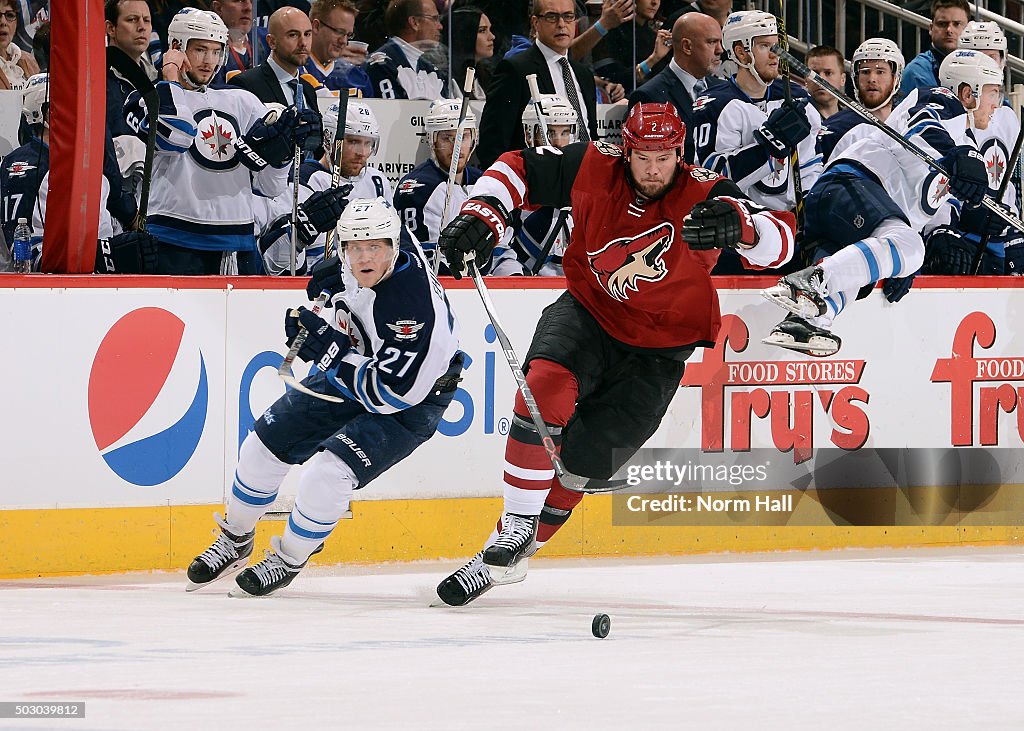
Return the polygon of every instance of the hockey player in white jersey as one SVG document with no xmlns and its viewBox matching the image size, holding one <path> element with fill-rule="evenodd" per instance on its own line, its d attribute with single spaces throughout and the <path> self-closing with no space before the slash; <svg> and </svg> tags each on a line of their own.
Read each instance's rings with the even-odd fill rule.
<svg viewBox="0 0 1024 731">
<path fill-rule="evenodd" d="M 404 223 L 421 243 L 428 256 L 433 257 L 436 251 L 436 243 L 440 232 L 456 215 L 471 194 L 472 187 L 482 174 L 481 170 L 468 164 L 478 140 L 476 117 L 468 110 L 463 123 L 463 136 L 456 176 L 446 218 L 442 221 L 449 174 L 462 101 L 442 99 L 432 102 L 425 120 L 425 130 L 431 156 L 404 176 L 397 185 L 393 202 L 399 211 Z M 443 261 L 438 272 L 444 274 L 449 273 Z"/>
<path fill-rule="evenodd" d="M 512 224 L 507 230 L 506 239 L 498 243 L 493 252 L 491 274 L 495 276 L 521 275 L 562 276 L 562 254 L 572 232 L 573 220 L 570 211 L 548 207 L 538 207 L 526 204 L 512 212 Z M 557 94 L 541 94 L 536 104 L 528 103 L 523 112 L 522 123 L 527 147 L 548 147 L 559 150 L 571 143 L 578 142 L 577 114 L 567 99 Z M 544 118 L 544 125 L 539 121 L 538 112 Z M 543 261 L 537 261 L 543 255 Z"/>
<path fill-rule="evenodd" d="M 881 122 L 886 122 L 894 108 L 894 101 L 898 94 L 905 63 L 903 56 L 895 42 L 884 38 L 871 38 L 863 42 L 855 51 L 852 58 L 854 87 L 856 99 Z M 839 155 L 848 147 L 865 136 L 873 134 L 873 128 L 862 116 L 847 108 L 842 108 L 838 113 L 824 121 L 818 137 L 819 150 L 826 165 L 833 156 Z"/>
<path fill-rule="evenodd" d="M 984 232 L 968 230 L 972 221 L 968 218 L 966 228 L 960 224 L 960 205 L 947 205 L 940 225 L 926 232 L 926 258 L 922 273 L 942 275 L 962 275 L 975 273 L 974 266 Z M 1020 130 L 1019 120 L 1010 106 L 1001 103 L 988 115 L 984 109 L 971 113 L 970 120 L 978 147 L 985 159 L 990 189 L 997 190 L 1004 176 L 1012 174 L 1009 155 Z M 1003 236 L 997 224 L 990 233 L 980 263 L 979 274 L 1003 275 L 1010 264 L 1018 270 L 1024 262 L 1024 234 L 1011 229 Z M 970 21 L 964 29 L 958 41 L 958 48 L 978 50 L 993 59 L 1004 71 L 1007 39 L 997 23 Z M 1011 182 L 1001 202 L 1016 213 L 1016 189 Z"/>
<path fill-rule="evenodd" d="M 310 390 L 344 399 L 341 403 L 322 400 L 292 388 L 264 412 L 242 444 L 225 516 L 214 516 L 223 533 L 188 566 L 189 590 L 204 586 L 245 566 L 252 551 L 256 524 L 277 496 L 280 484 L 293 465 L 305 463 L 293 508 L 282 537 L 274 536 L 265 558 L 237 575 L 234 596 L 263 596 L 288 585 L 325 541 L 348 508 L 352 494 L 401 461 L 433 435 L 456 390 L 463 364 L 457 321 L 421 248 L 403 233 L 401 221 L 391 204 L 380 199 L 351 201 L 337 223 L 340 258 L 332 257 L 319 265 L 310 287 L 331 292 L 332 314 L 325 319 L 302 307 L 286 313 L 285 328 L 289 346 L 304 328 L 308 334 L 298 356 L 317 367 L 302 383 Z"/>
<path fill-rule="evenodd" d="M 791 176 L 789 154 L 795 148 L 798 153 L 803 191 L 809 190 L 821 173 L 821 157 L 815 146 L 822 121 L 805 91 L 794 86 L 791 102 L 784 102 L 784 82 L 779 79 L 779 59 L 770 49 L 778 40 L 776 17 L 768 13 L 750 10 L 731 13 L 723 29 L 723 45 L 740 70 L 725 83 L 714 86 L 694 102 L 693 115 L 695 154 L 699 164 L 733 180 L 753 201 L 774 209 L 793 209 L 796 203 Z"/>
<path fill-rule="evenodd" d="M 326 232 L 333 230 L 347 200 L 381 198 L 392 200 L 391 187 L 386 177 L 367 161 L 379 150 L 380 128 L 372 109 L 359 99 L 348 99 L 341 167 L 341 180 L 338 189 L 332 189 L 333 162 L 332 158 L 333 140 L 338 125 L 339 101 L 332 102 L 323 118 L 326 154 L 320 161 L 308 157 L 300 166 L 299 221 L 297 248 L 297 272 L 306 273 L 323 258 L 326 244 Z M 257 226 L 260 231 L 259 244 L 267 274 L 283 274 L 290 270 L 291 246 L 290 225 L 293 201 L 289 190 L 284 194 L 264 203 L 257 201 Z"/>
<path fill-rule="evenodd" d="M 948 55 L 939 69 L 942 86 L 919 94 L 916 90 L 891 114 L 888 122 L 909 141 L 933 157 L 951 174 L 949 180 L 879 130 L 837 155 L 807 197 L 805 238 L 811 243 L 810 257 L 817 264 L 782 278 L 778 284 L 762 292 L 766 298 L 791 312 L 763 342 L 821 357 L 837 353 L 842 340 L 829 330 L 835 317 L 867 287 L 885 279 L 884 294 L 891 303 L 903 298 L 924 259 L 925 249 L 920 232 L 931 222 L 951 194 L 962 207 L 961 224 L 967 215 L 982 230 L 998 218 L 980 204 L 990 187 L 983 157 L 977 149 L 969 121 L 971 114 L 989 114 L 1001 102 L 1002 74 L 993 60 L 978 51 L 960 50 Z"/>
<path fill-rule="evenodd" d="M 284 191 L 295 144 L 314 150 L 321 142 L 320 116 L 313 111 L 290 108 L 279 114 L 269 113 L 256 96 L 241 88 L 216 88 L 207 86 L 225 62 L 227 29 L 217 14 L 187 7 L 173 16 L 168 29 L 170 48 L 164 56 L 162 69 L 163 81 L 157 84 L 160 104 L 148 223 L 150 231 L 159 239 L 159 272 L 169 274 L 215 274 L 232 270 L 231 261 L 236 253 L 239 273 L 256 273 L 258 260 L 254 232 L 253 193 L 273 197 Z M 136 91 L 125 102 L 126 121 L 144 139 L 147 132 L 145 105 Z"/>
</svg>

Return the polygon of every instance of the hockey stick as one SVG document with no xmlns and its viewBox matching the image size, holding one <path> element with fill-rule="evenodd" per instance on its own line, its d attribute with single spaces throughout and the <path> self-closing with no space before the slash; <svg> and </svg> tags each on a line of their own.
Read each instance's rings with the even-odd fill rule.
<svg viewBox="0 0 1024 731">
<path fill-rule="evenodd" d="M 1006 168 L 997 193 L 996 201 L 1002 201 L 1008 188 L 1014 169 L 1018 163 L 1024 138 L 1024 124 L 1019 131 L 1009 158 L 1006 163 Z M 971 269 L 971 274 L 978 275 L 981 267 L 984 254 L 992 235 L 986 232 L 981 238 Z"/>
<path fill-rule="evenodd" d="M 339 103 L 338 118 L 335 135 L 332 146 L 332 166 L 331 187 L 336 188 L 340 186 L 342 177 L 341 169 L 345 130 L 347 122 L 347 112 L 349 92 L 348 87 L 340 87 L 339 92 Z M 336 227 L 327 234 L 324 255 L 325 260 L 333 254 Z"/>
<path fill-rule="evenodd" d="M 949 179 L 950 175 L 934 158 L 907 140 L 895 129 L 880 121 L 864 107 L 838 90 L 818 74 L 814 72 L 788 52 L 776 44 L 771 50 L 776 55 L 786 60 L 797 74 L 812 81 L 832 95 L 838 101 L 895 141 L 907 151 Z M 1005 209 L 986 194 L 981 204 L 997 215 L 1008 224 L 1019 231 L 1024 232 L 1024 220 Z"/>
<path fill-rule="evenodd" d="M 300 379 L 294 376 L 291 369 L 299 351 L 308 337 L 308 331 L 302 327 L 293 342 L 278 369 L 278 375 L 287 385 L 303 393 L 322 400 L 337 403 L 345 403 L 346 399 L 314 391 L 302 384 Z M 314 302 L 311 311 L 317 315 L 321 312 L 329 296 L 328 291 L 323 291 Z"/>
<path fill-rule="evenodd" d="M 602 493 L 615 491 L 628 486 L 625 479 L 605 480 L 585 477 L 571 473 L 565 467 L 526 380 L 516 353 L 499 322 L 496 310 L 471 252 L 466 256 L 466 264 L 503 351 L 506 359 L 524 399 L 532 421 L 540 437 L 546 453 L 562 486 L 571 491 L 585 493 Z"/>
<path fill-rule="evenodd" d="M 803 206 L 803 194 L 798 147 L 794 146 L 789 153 L 790 175 L 792 181 L 795 203 L 795 213 L 798 229 L 802 228 L 804 211 Z M 788 52 L 788 38 L 785 21 L 785 0 L 777 0 L 779 7 L 779 12 L 777 16 L 778 45 Z M 784 100 L 787 106 L 792 103 L 791 74 L 790 64 L 780 57 L 780 70 L 784 79 Z"/>
<path fill-rule="evenodd" d="M 106 48 L 106 60 L 108 68 L 112 68 L 140 93 L 146 105 L 148 126 L 142 184 L 138 209 L 138 230 L 144 231 L 147 214 L 153 163 L 155 152 L 156 134 L 159 112 L 159 96 L 153 83 L 140 66 L 136 63 L 119 47 L 111 45 Z"/>
<path fill-rule="evenodd" d="M 552 234 L 545 243 L 540 253 L 537 257 L 531 270 L 531 275 L 536 276 L 544 264 L 571 210 L 569 207 L 562 207 L 559 213 L 556 225 L 552 230 Z M 539 99 L 540 93 L 536 74 L 528 74 L 526 78 L 531 96 L 531 102 L 538 119 L 538 124 L 541 128 L 544 145 L 550 144 L 547 125 Z M 535 139 L 530 141 L 535 144 Z"/>
<path fill-rule="evenodd" d="M 290 276 L 295 276 L 297 267 L 298 233 L 299 180 L 301 171 L 302 151 L 302 145 L 296 144 L 294 149 L 293 164 L 293 190 L 292 211 L 291 244 L 289 270 Z M 297 110 L 302 111 L 304 98 L 304 90 L 301 79 L 296 79 L 295 104 Z"/>
<path fill-rule="evenodd" d="M 461 102 L 459 118 L 455 132 L 452 156 L 449 167 L 447 185 L 440 225 L 440 230 L 444 228 L 448 215 L 462 149 L 463 127 L 472 95 L 473 82 L 476 69 L 472 66 L 467 66 L 463 90 L 464 94 Z M 434 274 L 437 275 L 440 265 L 440 253 L 435 244 L 433 267 Z"/>
</svg>

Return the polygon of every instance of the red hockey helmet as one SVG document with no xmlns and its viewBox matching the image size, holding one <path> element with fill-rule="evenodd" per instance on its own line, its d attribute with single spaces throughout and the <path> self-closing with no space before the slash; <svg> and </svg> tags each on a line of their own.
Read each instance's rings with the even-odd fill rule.
<svg viewBox="0 0 1024 731">
<path fill-rule="evenodd" d="M 686 127 L 675 106 L 667 103 L 638 103 L 631 109 L 625 122 L 622 127 L 622 137 L 625 156 L 628 159 L 632 150 L 655 151 L 678 149 L 681 157 L 686 133 Z"/>
</svg>

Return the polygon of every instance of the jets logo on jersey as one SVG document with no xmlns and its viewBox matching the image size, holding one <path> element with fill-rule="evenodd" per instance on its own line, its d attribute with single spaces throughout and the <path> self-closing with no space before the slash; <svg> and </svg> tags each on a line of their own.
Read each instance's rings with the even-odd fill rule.
<svg viewBox="0 0 1024 731">
<path fill-rule="evenodd" d="M 755 183 L 754 188 L 768 195 L 773 195 L 784 194 L 789 186 L 790 178 L 788 173 L 789 165 L 789 159 L 777 159 L 773 157 L 769 157 L 768 164 L 770 171 L 768 175 Z"/>
<path fill-rule="evenodd" d="M 710 103 L 714 98 L 706 94 L 699 97 L 694 101 L 693 106 L 693 112 L 695 113 L 701 110 Z"/>
<path fill-rule="evenodd" d="M 16 161 L 8 169 L 9 177 L 14 178 L 24 176 L 30 171 L 37 168 L 23 161 Z"/>
<path fill-rule="evenodd" d="M 411 178 L 406 180 L 398 186 L 397 191 L 398 194 L 410 194 L 414 192 L 416 188 L 425 186 L 425 184 Z"/>
<path fill-rule="evenodd" d="M 413 340 L 417 338 L 420 331 L 424 326 L 424 323 L 419 323 L 413 320 L 400 320 L 393 323 L 387 323 L 387 327 L 392 330 L 395 334 L 396 339 L 401 340 Z"/>
<path fill-rule="evenodd" d="M 613 240 L 597 251 L 588 253 L 590 267 L 602 288 L 618 301 L 629 300 L 629 291 L 637 292 L 639 281 L 655 282 L 664 278 L 669 271 L 662 257 L 671 246 L 675 235 L 674 225 L 664 222 L 634 237 L 625 237 Z"/>
<path fill-rule="evenodd" d="M 217 171 L 231 169 L 237 165 L 234 142 L 238 135 L 238 124 L 234 117 L 222 111 L 215 111 L 211 109 L 205 109 L 196 113 L 195 120 L 197 131 L 195 139 L 188 152 L 201 167 Z"/>
<path fill-rule="evenodd" d="M 957 98 L 955 94 L 949 89 L 945 87 L 933 87 L 930 91 L 935 94 L 945 95 L 950 98 Z M 942 108 L 941 105 L 933 105 L 940 109 Z"/>
<path fill-rule="evenodd" d="M 933 171 L 928 175 L 923 183 L 920 202 L 922 209 L 929 215 L 934 215 L 949 193 L 948 178 L 937 171 Z"/>
<path fill-rule="evenodd" d="M 1008 155 L 1002 141 L 996 138 L 991 138 L 981 145 L 981 152 L 985 160 L 986 167 L 989 177 L 989 186 L 996 189 L 1002 179 L 1006 167 Z"/>
</svg>

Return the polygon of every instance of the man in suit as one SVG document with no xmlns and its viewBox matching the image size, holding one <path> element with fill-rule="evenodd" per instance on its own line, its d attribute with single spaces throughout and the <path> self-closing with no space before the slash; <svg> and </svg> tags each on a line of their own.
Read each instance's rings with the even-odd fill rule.
<svg viewBox="0 0 1024 731">
<path fill-rule="evenodd" d="M 501 61 L 494 72 L 481 118 L 478 157 L 483 167 L 489 167 L 503 152 L 522 148 L 525 143 L 521 121 L 523 110 L 531 98 L 526 76 L 536 73 L 540 93 L 559 94 L 570 101 L 580 117 L 579 129 L 588 131 L 587 139 L 597 139 L 595 82 L 591 69 L 573 60 L 567 55 L 576 30 L 577 15 L 574 0 L 534 0 L 531 12 L 531 27 L 538 40 L 528 49 Z"/>
<path fill-rule="evenodd" d="M 715 18 L 701 13 L 689 12 L 678 18 L 672 27 L 673 58 L 669 65 L 654 77 L 634 91 L 629 98 L 629 108 L 640 102 L 671 103 L 676 107 L 686 126 L 685 156 L 688 163 L 694 163 L 694 151 L 692 115 L 693 103 L 714 80 L 712 74 L 721 62 L 722 46 L 722 29 Z"/>
<path fill-rule="evenodd" d="M 272 52 L 266 61 L 256 67 L 233 76 L 229 83 L 247 89 L 265 103 L 277 103 L 290 106 L 295 104 L 295 83 L 302 83 L 305 107 L 317 110 L 316 94 L 313 85 L 298 76 L 298 69 L 308 61 L 311 46 L 312 30 L 310 19 L 302 11 L 292 7 L 284 7 L 274 12 L 269 18 L 267 40 Z"/>
<path fill-rule="evenodd" d="M 391 37 L 368 57 L 367 69 L 376 96 L 386 99 L 434 99 L 451 96 L 447 74 L 428 59 L 437 56 L 442 25 L 435 0 L 390 0 L 384 14 L 385 24 Z"/>
</svg>

